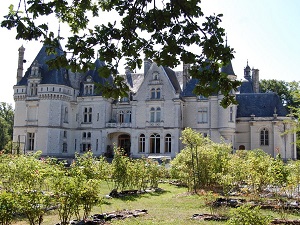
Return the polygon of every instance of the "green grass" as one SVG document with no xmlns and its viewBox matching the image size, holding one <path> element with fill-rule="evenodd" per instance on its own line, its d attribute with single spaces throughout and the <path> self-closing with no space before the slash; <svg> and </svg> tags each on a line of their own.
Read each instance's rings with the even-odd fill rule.
<svg viewBox="0 0 300 225">
<path fill-rule="evenodd" d="M 136 225 L 140 224 L 147 225 L 159 224 L 163 225 L 182 224 L 186 225 L 199 224 L 208 224 L 212 225 L 216 224 L 221 225 L 225 222 L 200 221 L 190 219 L 194 213 L 210 213 L 210 209 L 205 205 L 204 196 L 192 195 L 188 193 L 186 188 L 178 187 L 167 184 L 161 184 L 158 186 L 164 190 L 163 192 L 148 193 L 146 194 L 135 196 L 130 196 L 123 198 L 104 199 L 103 204 L 99 207 L 94 207 L 92 214 L 116 211 L 126 209 L 131 210 L 140 209 L 144 209 L 148 210 L 148 214 L 140 217 L 110 222 L 111 224 L 126 225 Z M 59 222 L 58 216 L 56 211 L 52 211 L 45 216 L 43 224 L 46 225 L 53 225 Z M 279 213 L 270 211 L 265 211 L 263 212 L 275 218 L 281 218 Z M 109 189 L 107 185 L 103 183 L 102 188 L 102 195 L 105 195 L 109 193 Z M 214 213 L 227 214 L 229 209 L 217 209 Z M 27 221 L 16 221 L 12 224 L 21 225 L 28 224 Z M 288 218 L 297 218 L 297 215 L 290 215 L 289 213 Z"/>
</svg>

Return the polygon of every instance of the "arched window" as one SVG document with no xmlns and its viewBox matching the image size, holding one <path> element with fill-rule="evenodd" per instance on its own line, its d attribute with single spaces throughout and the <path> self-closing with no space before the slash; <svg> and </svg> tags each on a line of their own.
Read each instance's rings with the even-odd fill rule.
<svg viewBox="0 0 300 225">
<path fill-rule="evenodd" d="M 87 138 L 91 138 L 91 132 L 88 132 L 87 134 Z"/>
<path fill-rule="evenodd" d="M 153 107 L 151 107 L 150 112 L 150 122 L 155 122 L 155 108 Z"/>
<path fill-rule="evenodd" d="M 124 111 L 122 110 L 121 109 L 118 113 L 118 122 L 120 123 L 124 123 Z"/>
<path fill-rule="evenodd" d="M 268 146 L 269 144 L 269 133 L 268 129 L 264 128 L 260 131 L 260 144 L 264 146 Z"/>
<path fill-rule="evenodd" d="M 145 135 L 143 134 L 142 133 L 139 137 L 139 147 L 138 148 L 139 152 L 144 153 L 145 151 Z"/>
<path fill-rule="evenodd" d="M 125 122 L 127 123 L 131 123 L 131 111 L 129 110 L 126 111 L 126 115 Z"/>
<path fill-rule="evenodd" d="M 161 121 L 161 109 L 162 108 L 158 107 L 156 109 L 156 120 L 154 121 L 159 122 Z"/>
<path fill-rule="evenodd" d="M 86 132 L 83 132 L 82 137 L 85 138 L 86 138 Z"/>
<path fill-rule="evenodd" d="M 151 91 L 151 99 L 155 99 L 156 93 L 156 92 L 155 88 L 152 88 Z"/>
<path fill-rule="evenodd" d="M 160 153 L 160 135 L 155 133 L 151 135 L 150 138 L 150 153 Z"/>
<path fill-rule="evenodd" d="M 167 134 L 165 137 L 165 152 L 167 153 L 171 153 L 171 134 Z"/>
<path fill-rule="evenodd" d="M 162 89 L 158 88 L 156 90 L 156 98 L 158 99 L 162 98 L 160 97 L 161 95 L 161 90 Z"/>
</svg>

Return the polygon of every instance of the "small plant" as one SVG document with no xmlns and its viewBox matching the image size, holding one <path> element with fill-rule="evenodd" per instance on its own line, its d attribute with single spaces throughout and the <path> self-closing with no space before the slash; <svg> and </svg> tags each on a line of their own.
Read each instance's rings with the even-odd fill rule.
<svg viewBox="0 0 300 225">
<path fill-rule="evenodd" d="M 252 207 L 252 206 L 248 204 L 245 204 L 231 211 L 231 216 L 230 220 L 228 220 L 226 224 L 229 225 L 266 225 L 270 224 L 270 217 L 262 214 L 260 211 L 260 207 L 259 206 L 255 207 Z"/>
<path fill-rule="evenodd" d="M 211 215 L 215 215 L 214 201 L 216 200 L 217 195 L 211 191 L 207 191 L 209 192 L 205 192 L 204 197 L 205 205 L 209 207 L 210 213 Z"/>
</svg>

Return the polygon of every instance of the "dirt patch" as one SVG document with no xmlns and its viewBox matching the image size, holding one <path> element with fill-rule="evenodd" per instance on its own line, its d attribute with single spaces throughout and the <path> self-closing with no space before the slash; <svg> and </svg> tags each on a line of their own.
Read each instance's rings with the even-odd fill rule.
<svg viewBox="0 0 300 225">
<path fill-rule="evenodd" d="M 128 210 L 125 209 L 125 210 L 109 212 L 109 213 L 98 214 L 94 214 L 91 218 L 91 219 L 79 221 L 76 220 L 70 221 L 70 224 L 75 225 L 103 225 L 108 224 L 109 221 L 114 220 L 121 220 L 134 217 L 138 217 L 147 214 L 147 210 L 146 209 Z"/>
</svg>

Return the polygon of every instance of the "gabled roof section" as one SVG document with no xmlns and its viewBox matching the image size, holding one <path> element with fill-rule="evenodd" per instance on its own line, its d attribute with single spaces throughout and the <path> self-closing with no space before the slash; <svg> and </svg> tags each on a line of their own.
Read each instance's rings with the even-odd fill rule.
<svg viewBox="0 0 300 225">
<path fill-rule="evenodd" d="M 175 90 L 177 92 L 175 93 L 179 93 L 181 92 L 181 88 L 177 78 L 176 74 L 173 70 L 168 67 L 163 67 L 163 68 L 165 71 Z"/>
<path fill-rule="evenodd" d="M 242 117 L 249 117 L 253 114 L 256 117 L 272 117 L 275 113 L 275 111 L 278 116 L 287 116 L 288 114 L 287 110 L 286 109 L 283 105 L 279 97 L 276 93 L 250 93 L 246 94 L 239 94 L 235 97 L 238 103 L 237 110 L 237 118 Z"/>
<path fill-rule="evenodd" d="M 47 45 L 43 45 L 41 49 L 31 65 L 27 70 L 25 74 L 17 85 L 27 85 L 27 83 L 29 76 L 30 76 L 32 67 L 35 61 L 39 62 L 38 63 L 41 76 L 41 84 L 55 84 L 62 85 L 71 86 L 70 84 L 68 72 L 65 68 L 55 69 L 49 69 L 49 67 L 46 62 L 52 59 L 53 59 L 57 56 L 62 56 L 64 53 L 61 46 L 58 47 L 60 48 L 55 50 L 57 54 L 53 54 L 49 55 L 46 52 Z"/>
</svg>

